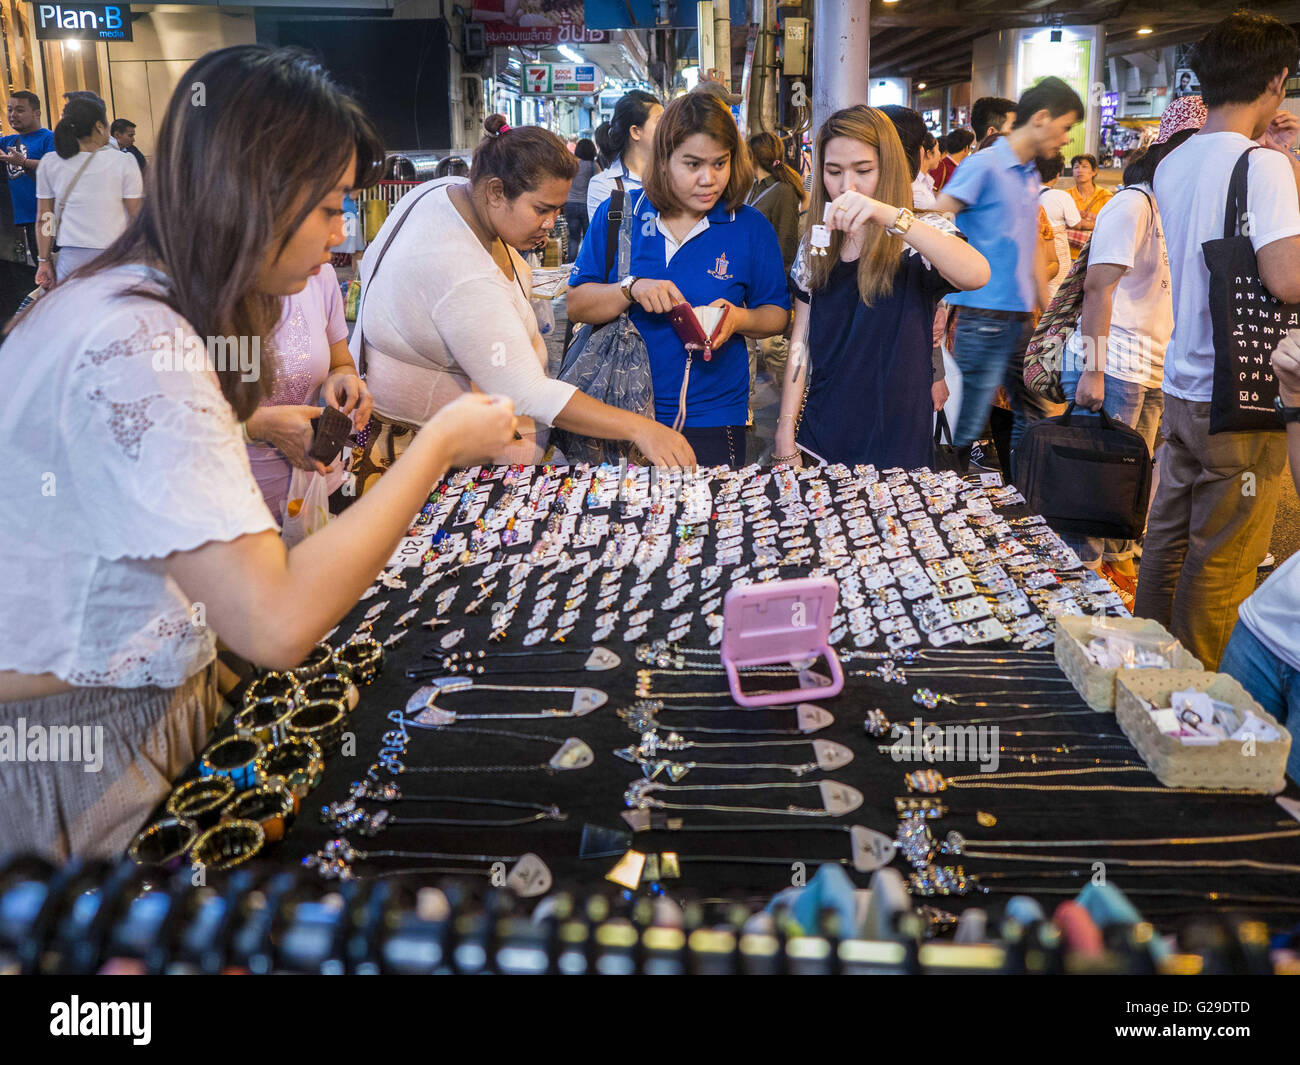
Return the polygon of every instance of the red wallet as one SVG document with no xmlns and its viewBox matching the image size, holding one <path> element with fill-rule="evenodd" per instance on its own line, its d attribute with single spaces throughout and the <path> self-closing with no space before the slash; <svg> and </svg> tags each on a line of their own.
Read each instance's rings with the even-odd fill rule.
<svg viewBox="0 0 1300 1065">
<path fill-rule="evenodd" d="M 703 350 L 706 362 L 712 358 L 712 338 L 716 335 L 717 329 L 711 334 L 706 333 L 693 308 L 684 302 L 675 306 L 669 313 L 669 319 L 677 334 L 688 350 Z"/>
</svg>

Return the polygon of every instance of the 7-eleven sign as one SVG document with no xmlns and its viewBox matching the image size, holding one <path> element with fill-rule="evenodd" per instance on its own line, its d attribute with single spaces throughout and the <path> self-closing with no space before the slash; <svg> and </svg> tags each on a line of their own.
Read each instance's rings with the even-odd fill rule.
<svg viewBox="0 0 1300 1065">
<path fill-rule="evenodd" d="M 551 91 L 551 67 L 549 63 L 524 66 L 524 92 L 532 94 L 543 94 Z"/>
</svg>

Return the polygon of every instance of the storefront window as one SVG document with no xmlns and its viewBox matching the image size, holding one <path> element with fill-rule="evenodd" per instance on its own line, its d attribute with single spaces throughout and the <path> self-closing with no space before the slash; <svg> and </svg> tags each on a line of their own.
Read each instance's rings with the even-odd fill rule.
<svg viewBox="0 0 1300 1065">
<path fill-rule="evenodd" d="M 36 57 L 36 45 L 31 5 L 20 0 L 0 0 L 0 55 L 7 92 L 23 89 L 37 92 L 39 96 L 42 91 Z"/>
<path fill-rule="evenodd" d="M 57 120 L 57 115 L 62 113 L 64 93 L 77 90 L 89 90 L 108 100 L 107 77 L 101 79 L 101 71 L 108 71 L 106 45 L 90 41 L 65 40 L 41 42 L 53 122 Z"/>
</svg>

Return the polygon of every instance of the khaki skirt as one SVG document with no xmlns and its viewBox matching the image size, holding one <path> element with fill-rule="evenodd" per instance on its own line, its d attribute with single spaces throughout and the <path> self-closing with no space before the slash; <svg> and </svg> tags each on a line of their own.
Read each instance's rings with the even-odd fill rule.
<svg viewBox="0 0 1300 1065">
<path fill-rule="evenodd" d="M 0 852 L 27 852 L 62 862 L 73 856 L 119 858 L 151 812 L 169 793 L 173 782 L 202 751 L 221 707 L 215 661 L 177 688 L 84 688 L 30 700 L 0 703 Z"/>
</svg>

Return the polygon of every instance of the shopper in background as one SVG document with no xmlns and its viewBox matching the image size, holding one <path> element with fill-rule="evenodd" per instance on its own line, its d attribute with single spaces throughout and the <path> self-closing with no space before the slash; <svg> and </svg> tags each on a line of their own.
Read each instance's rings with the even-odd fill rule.
<svg viewBox="0 0 1300 1065">
<path fill-rule="evenodd" d="M 307 454 L 314 436 L 312 419 L 318 417 L 324 404 L 352 416 L 355 431 L 366 427 L 374 403 L 368 389 L 359 376 L 348 348 L 348 333 L 339 281 L 332 265 L 327 264 L 309 278 L 304 290 L 287 296 L 279 324 L 268 343 L 277 373 L 273 392 L 244 423 L 251 469 L 270 512 L 282 525 L 293 468 L 311 470 L 325 477 L 327 490 L 332 493 L 340 487 L 347 473 L 340 460 L 328 468 Z"/>
<path fill-rule="evenodd" d="M 1086 410 L 1101 410 L 1139 432 L 1154 455 L 1163 407 L 1162 379 L 1165 350 L 1174 327 L 1169 266 L 1159 212 L 1151 185 L 1159 162 L 1194 132 L 1194 128 L 1169 129 L 1165 140 L 1135 154 L 1123 171 L 1124 185 L 1100 212 L 1091 239 L 1080 321 L 1065 350 L 1061 382 L 1067 398 Z M 1085 565 L 1106 575 L 1132 610 L 1137 581 L 1133 540 L 1066 537 Z"/>
<path fill-rule="evenodd" d="M 38 230 L 38 266 L 35 281 L 47 289 L 90 261 L 116 240 L 139 210 L 144 189 L 141 172 L 131 157 L 108 147 L 108 122 L 103 108 L 88 98 L 70 100 L 54 132 L 56 151 L 42 156 L 37 171 L 37 207 L 40 218 L 50 217 L 55 222 Z M 57 222 L 58 249 L 57 274 L 49 259 Z"/>
<path fill-rule="evenodd" d="M 943 154 L 939 161 L 929 172 L 934 182 L 934 191 L 936 195 L 950 179 L 957 166 L 972 152 L 976 138 L 970 129 L 957 128 L 951 131 L 941 140 Z"/>
<path fill-rule="evenodd" d="M 602 122 L 593 132 L 592 138 L 597 150 L 596 162 L 601 170 L 607 169 L 615 158 L 615 154 L 609 141 L 610 122 Z"/>
<path fill-rule="evenodd" d="M 1300 745 L 1293 740 L 1300 728 L 1300 643 L 1296 639 L 1296 626 L 1300 613 L 1300 551 L 1292 555 L 1238 609 L 1239 616 L 1223 654 L 1219 669 L 1235 677 L 1258 704 L 1275 717 L 1293 736 L 1286 774 L 1293 780 L 1300 779 Z M 1300 332 L 1291 330 L 1271 357 L 1271 365 L 1278 382 L 1280 399 L 1285 407 L 1300 408 Z M 1287 422 L 1286 438 L 1292 481 L 1300 492 L 1300 420 Z"/>
<path fill-rule="evenodd" d="M 971 124 L 976 141 L 982 141 L 992 133 L 1011 133 L 1016 113 L 1016 102 L 1010 99 L 993 97 L 983 97 L 976 100 L 971 110 Z"/>
<path fill-rule="evenodd" d="M 1026 91 L 1017 105 L 1013 131 L 964 161 L 938 198 L 938 211 L 956 215 L 957 225 L 994 268 L 991 282 L 977 290 L 950 295 L 947 302 L 958 309 L 954 358 L 962 372 L 963 398 L 958 424 L 953 429 L 953 444 L 967 449 L 982 433 L 997 386 L 1006 383 L 1014 418 L 1009 447 L 1013 453 L 1028 422 L 1040 418 L 1050 406 L 1024 387 L 1023 355 L 1031 334 L 1034 313 L 1047 304 L 1046 270 L 1038 233 L 1038 173 L 1033 159 L 1056 152 L 1068 139 L 1070 127 L 1084 116 L 1084 107 L 1077 94 L 1058 78 L 1047 77 Z"/>
<path fill-rule="evenodd" d="M 124 119 L 114 119 L 110 129 L 110 140 L 118 145 L 119 150 L 130 155 L 136 162 L 142 174 L 146 170 L 147 162 L 145 157 L 135 146 L 136 124 Z"/>
<path fill-rule="evenodd" d="M 1055 256 L 1058 267 L 1053 277 L 1049 270 L 1048 291 L 1049 303 L 1068 273 L 1071 260 L 1067 228 L 1077 224 L 1081 217 L 1073 199 L 1069 192 L 1055 188 L 1054 184 L 1064 170 L 1065 160 L 1059 151 L 1052 155 L 1035 159 L 1042 184 L 1039 199 L 1039 204 L 1047 218 L 1052 230 Z"/>
<path fill-rule="evenodd" d="M 611 161 L 608 167 L 592 177 L 588 186 L 586 202 L 589 220 L 594 219 L 597 208 L 607 200 L 616 187 L 622 187 L 625 194 L 641 188 L 644 173 L 649 165 L 655 127 L 665 109 L 651 93 L 634 90 L 622 96 L 615 107 L 607 137 Z"/>
<path fill-rule="evenodd" d="M 1097 184 L 1098 164 L 1096 157 L 1090 154 L 1072 156 L 1071 165 L 1074 184 L 1068 191 L 1080 215 L 1080 221 L 1070 226 L 1067 231 L 1071 260 L 1076 259 L 1092 232 L 1098 212 L 1113 195 L 1111 190 Z"/>
<path fill-rule="evenodd" d="M 776 233 L 781 252 L 784 274 L 788 277 L 798 248 L 803 189 L 803 178 L 785 162 L 784 144 L 776 134 L 764 131 L 749 138 L 748 143 L 754 170 L 754 180 L 745 202 L 754 207 L 768 219 Z M 760 367 L 770 373 L 777 382 L 783 378 L 789 342 L 783 333 L 765 339 L 748 341 L 750 360 L 750 410 L 747 424 L 752 424 L 752 401 L 757 371 Z"/>
<path fill-rule="evenodd" d="M 1271 16 L 1240 11 L 1216 25 L 1196 45 L 1192 62 L 1209 116 L 1201 130 L 1163 159 L 1155 175 L 1154 188 L 1167 246 L 1172 283 L 1175 330 L 1165 355 L 1163 433 L 1160 479 L 1148 522 L 1134 612 L 1164 623 L 1208 669 L 1217 668 L 1239 607 L 1256 583 L 1256 568 L 1268 551 L 1287 453 L 1286 437 L 1276 432 L 1209 432 L 1209 410 L 1213 392 L 1215 353 L 1204 242 L 1223 236 L 1223 214 L 1232 170 L 1248 148 L 1248 224 L 1241 227 L 1255 248 L 1259 275 L 1268 291 L 1283 303 L 1300 303 L 1300 162 L 1291 154 L 1300 120 L 1280 108 L 1300 49 L 1294 31 Z"/>
<path fill-rule="evenodd" d="M 587 194 L 589 183 L 598 170 L 596 162 L 596 146 L 592 140 L 583 138 L 575 145 L 574 154 L 578 161 L 578 171 L 571 185 L 564 212 L 568 237 L 568 255 L 566 261 L 571 261 L 576 257 L 589 221 L 587 206 Z"/>
<path fill-rule="evenodd" d="M 776 233 L 758 210 L 743 204 L 753 182 L 749 153 L 730 112 L 710 93 L 689 93 L 672 101 L 656 127 L 652 161 L 643 192 L 632 196 L 628 205 L 640 222 L 632 229 L 630 275 L 619 279 L 606 271 L 608 201 L 597 211 L 570 279 L 567 297 L 568 316 L 576 322 L 606 323 L 627 311 L 648 348 L 657 419 L 666 425 L 678 424 L 701 464 L 744 466 L 749 367 L 745 338 L 760 339 L 785 331 L 790 301 Z M 681 304 L 720 307 L 724 313 L 714 332 L 711 353 L 687 350 L 669 318 L 670 311 Z"/>
<path fill-rule="evenodd" d="M 29 292 L 34 286 L 38 252 L 35 223 L 37 219 L 35 172 L 41 158 L 55 148 L 52 130 L 42 127 L 40 99 L 33 92 L 20 90 L 10 94 L 7 106 L 7 119 L 15 134 L 0 138 L 0 157 L 6 162 L 9 191 L 13 210 L 13 223 L 24 231 L 32 265 L 18 268 L 19 280 Z"/>
<path fill-rule="evenodd" d="M 0 645 L 0 701 L 5 719 L 103 731 L 99 773 L 79 761 L 0 762 L 5 848 L 65 860 L 71 855 L 116 858 L 206 742 L 222 706 L 215 682 L 216 642 L 263 668 L 290 669 L 349 611 L 388 560 L 431 488 L 450 466 L 479 463 L 510 439 L 514 420 L 509 400 L 475 396 L 439 412 L 376 491 L 287 552 L 250 470 L 238 422 L 255 411 L 276 373 L 267 351 L 257 363 L 194 368 L 190 350 L 212 337 L 267 337 L 276 325 L 284 297 L 301 291 L 339 237 L 343 190 L 372 183 L 381 173 L 383 146 L 358 105 L 338 90 L 317 63 L 297 51 L 245 45 L 210 52 L 181 75 L 161 124 L 148 196 L 124 235 L 91 266 L 29 309 L 0 348 L 0 369 L 10 389 L 0 436 L 14 506 L 0 506 L 0 619 L 8 636 Z M 190 85 L 204 84 L 208 106 L 192 107 Z"/>
<path fill-rule="evenodd" d="M 355 471 L 365 492 L 414 438 L 419 425 L 464 392 L 481 391 L 509 396 L 521 418 L 517 440 L 494 458 L 500 462 L 538 463 L 547 454 L 550 425 L 602 439 L 632 440 L 651 463 L 674 466 L 694 464 L 682 436 L 650 419 L 603 404 L 568 384 L 546 377 L 547 352 L 531 302 L 531 271 L 522 257 L 549 234 L 566 200 L 578 162 L 556 135 L 539 127 L 510 127 L 502 115 L 492 115 L 485 124 L 486 136 L 475 151 L 469 179 L 450 178 L 428 184 L 400 201 L 370 245 L 362 264 L 362 294 L 351 345 L 373 394 L 375 426 Z"/>
<path fill-rule="evenodd" d="M 920 156 L 909 157 L 890 117 L 883 110 L 859 106 L 834 113 L 818 132 L 816 156 L 823 179 L 815 184 L 812 210 L 818 218 L 825 212 L 833 236 L 826 256 L 810 257 L 804 240 L 793 272 L 797 299 L 791 345 L 796 355 L 787 364 L 773 461 L 800 463 L 800 449 L 825 462 L 911 468 L 933 464 L 932 332 L 938 300 L 958 287 L 977 288 L 989 280 L 989 264 L 938 214 L 919 218 L 911 211 L 912 181 Z"/>
</svg>

